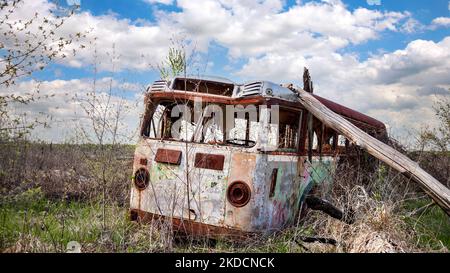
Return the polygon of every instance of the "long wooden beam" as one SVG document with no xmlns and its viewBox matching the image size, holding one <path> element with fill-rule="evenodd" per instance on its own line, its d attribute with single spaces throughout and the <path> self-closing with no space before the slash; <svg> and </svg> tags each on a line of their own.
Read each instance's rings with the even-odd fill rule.
<svg viewBox="0 0 450 273">
<path fill-rule="evenodd" d="M 335 113 L 324 105 L 309 93 L 301 89 L 292 89 L 298 94 L 300 103 L 310 112 L 323 123 L 327 126 L 335 130 L 344 136 L 354 144 L 366 150 L 368 153 L 382 161 L 409 178 L 418 183 L 427 194 L 444 210 L 446 214 L 450 216 L 450 189 L 449 189 L 421 168 L 417 163 L 388 145 L 380 141 L 366 133 L 338 114 Z"/>
</svg>

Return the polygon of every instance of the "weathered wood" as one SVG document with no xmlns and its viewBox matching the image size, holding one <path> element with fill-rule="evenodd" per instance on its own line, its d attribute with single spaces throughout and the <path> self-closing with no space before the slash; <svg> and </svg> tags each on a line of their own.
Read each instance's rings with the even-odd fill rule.
<svg viewBox="0 0 450 273">
<path fill-rule="evenodd" d="M 323 123 L 344 136 L 354 144 L 364 149 L 373 156 L 384 162 L 407 177 L 418 183 L 427 194 L 450 216 L 450 190 L 445 186 L 421 168 L 417 163 L 388 145 L 372 137 L 341 116 L 335 113 L 324 105 L 309 93 L 301 89 L 293 90 L 298 93 L 300 103 L 310 112 Z"/>
</svg>

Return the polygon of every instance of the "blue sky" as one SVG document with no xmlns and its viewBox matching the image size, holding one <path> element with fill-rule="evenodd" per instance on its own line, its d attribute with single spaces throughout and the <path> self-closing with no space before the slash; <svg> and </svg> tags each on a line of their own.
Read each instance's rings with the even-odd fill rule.
<svg viewBox="0 0 450 273">
<path fill-rule="evenodd" d="M 62 4 L 73 3 L 80 3 L 80 11 L 86 11 L 95 16 L 112 15 L 119 19 L 127 19 L 137 25 L 141 19 L 157 25 L 158 21 L 155 15 L 156 9 L 168 12 L 179 12 L 183 10 L 175 5 L 168 5 L 154 3 L 150 4 L 143 0 L 136 0 L 132 1 L 122 0 L 72 0 Z M 439 28 L 432 31 L 426 30 L 419 30 L 411 33 L 386 31 L 381 33 L 378 38 L 365 42 L 340 49 L 338 52 L 355 54 L 363 61 L 373 54 L 386 51 L 390 52 L 404 48 L 409 42 L 419 39 L 431 40 L 437 42 L 446 37 L 449 33 L 448 28 Z M 370 10 L 410 12 L 412 17 L 422 24 L 427 25 L 431 24 L 432 20 L 438 17 L 449 17 L 449 1 L 441 0 L 425 1 L 398 0 L 394 1 L 380 0 L 380 5 L 368 4 L 368 0 L 352 0 L 350 1 L 343 1 L 350 12 L 358 8 L 366 8 Z M 214 61 L 215 65 L 209 73 L 224 75 L 231 78 L 235 76 L 229 69 L 224 69 L 227 65 L 237 68 L 245 63 L 245 58 L 229 61 L 227 48 L 213 41 L 204 57 Z M 55 78 L 55 71 L 58 78 L 66 80 L 76 78 L 89 77 L 92 73 L 92 67 L 75 68 L 62 65 L 53 65 L 42 73 L 35 74 L 37 78 L 43 80 L 50 80 Z M 145 84 L 158 78 L 158 74 L 154 71 L 127 71 L 116 73 L 117 77 Z M 297 4 L 295 0 L 284 1 L 283 10 L 288 10 Z M 301 1 L 302 4 L 318 1 Z M 101 73 L 100 76 L 108 76 L 108 73 Z"/>
<path fill-rule="evenodd" d="M 448 95 L 450 83 L 450 2 L 446 0 L 423 1 L 419 0 L 324 0 L 308 1 L 284 0 L 143 0 L 67 0 L 60 2 L 64 5 L 79 2 L 80 8 L 74 16 L 67 21 L 61 31 L 61 36 L 90 29 L 87 40 L 79 42 L 87 46 L 85 50 L 49 66 L 43 71 L 22 79 L 15 91 L 28 88 L 31 81 L 43 81 L 42 92 L 64 92 L 65 88 L 83 90 L 94 79 L 92 63 L 97 62 L 98 74 L 94 77 L 105 80 L 112 77 L 116 83 L 115 92 L 131 103 L 140 99 L 142 88 L 159 77 L 155 67 L 161 64 L 173 39 L 180 41 L 186 45 L 188 54 L 195 51 L 191 72 L 227 77 L 238 82 L 256 79 L 270 80 L 279 83 L 291 82 L 298 83 L 304 66 L 309 67 L 318 94 L 375 117 L 386 123 L 394 135 L 407 136 L 420 130 L 425 125 L 434 126 L 432 104 Z M 23 9 L 17 16 L 26 18 L 35 10 L 50 17 L 51 2 L 47 0 L 26 0 Z M 54 109 L 49 106 L 46 110 L 58 116 L 62 110 L 65 116 L 74 105 Z M 113 67 L 110 58 L 113 44 L 118 58 Z M 128 125 L 133 128 L 137 126 L 130 115 Z M 48 137 L 56 137 L 53 131 Z M 97 58 L 93 53 L 97 48 Z M 373 5 L 367 2 L 380 2 Z"/>
</svg>

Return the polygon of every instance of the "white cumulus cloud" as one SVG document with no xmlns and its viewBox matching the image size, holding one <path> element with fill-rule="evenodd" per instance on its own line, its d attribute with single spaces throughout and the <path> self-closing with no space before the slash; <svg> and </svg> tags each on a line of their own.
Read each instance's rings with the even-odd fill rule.
<svg viewBox="0 0 450 273">
<path fill-rule="evenodd" d="M 378 118 L 395 130 L 406 129 L 419 129 L 421 125 L 433 120 L 432 103 L 440 96 L 447 96 L 450 85 L 450 36 L 439 41 L 419 40 L 411 41 L 400 50 L 375 54 L 362 61 L 358 54 L 347 50 L 350 46 L 364 44 L 383 37 L 385 32 L 408 33 L 426 30 L 408 11 L 400 12 L 361 8 L 349 9 L 341 0 L 313 1 L 296 1 L 295 5 L 286 8 L 286 1 L 278 0 L 259 1 L 255 0 L 177 0 L 145 0 L 151 4 L 176 5 L 177 9 L 168 11 L 157 5 L 153 9 L 155 21 L 123 19 L 112 13 L 96 16 L 87 11 L 79 12 L 65 22 L 61 30 L 62 34 L 89 30 L 89 48 L 60 61 L 63 65 L 85 67 L 97 60 L 101 70 L 149 71 L 152 65 L 158 64 L 167 53 L 171 38 L 179 36 L 186 37 L 198 51 L 207 53 L 213 43 L 228 49 L 227 71 L 241 79 L 263 79 L 278 82 L 300 82 L 304 65 L 310 69 L 315 85 L 316 93 Z M 80 90 L 87 85 L 86 79 L 69 81 L 54 80 L 40 87 L 60 92 L 74 86 L 71 90 Z M 36 10 L 52 18 L 48 11 L 51 4 L 44 0 L 28 0 L 17 16 L 27 17 Z M 39 109 L 63 116 L 73 112 L 74 105 L 58 101 L 54 104 L 60 106 L 59 110 L 44 107 Z M 450 24 L 448 17 L 440 17 L 433 20 L 432 27 L 444 27 Z M 136 118 L 130 117 L 128 124 L 134 129 Z M 117 58 L 113 64 L 111 60 L 113 46 Z M 233 66 L 237 59 L 243 65 L 237 68 Z M 126 83 L 124 89 L 133 88 L 133 83 Z M 209 60 L 217 68 L 219 62 Z M 97 49 L 97 55 L 93 54 L 93 48 Z"/>
<path fill-rule="evenodd" d="M 433 19 L 432 23 L 432 27 L 449 27 L 450 25 L 450 17 L 439 17 L 434 19 Z"/>
</svg>

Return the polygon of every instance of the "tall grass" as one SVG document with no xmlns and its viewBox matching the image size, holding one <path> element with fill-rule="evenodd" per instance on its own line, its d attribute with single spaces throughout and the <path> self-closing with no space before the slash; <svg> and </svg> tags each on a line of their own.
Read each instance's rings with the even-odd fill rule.
<svg viewBox="0 0 450 273">
<path fill-rule="evenodd" d="M 307 211 L 297 224 L 274 234 L 253 236 L 245 240 L 235 241 L 224 239 L 203 238 L 174 234 L 168 223 L 139 224 L 128 220 L 128 200 L 133 146 L 121 146 L 110 166 L 118 175 L 106 186 L 107 202 L 102 201 L 102 188 L 95 181 L 94 169 L 86 167 L 96 158 L 90 155 L 95 147 L 74 145 L 50 145 L 26 143 L 25 146 L 11 146 L 1 149 L 2 157 L 8 160 L 2 162 L 0 206 L 0 252 L 67 252 L 71 241 L 78 242 L 83 252 L 427 252 L 432 251 L 447 252 L 450 247 L 450 220 L 437 206 L 426 206 L 432 201 L 412 183 L 388 167 L 364 156 L 356 161 L 342 161 L 335 173 L 333 190 L 324 194 L 327 199 L 353 217 L 355 221 L 351 225 L 335 219 L 319 211 Z M 337 244 L 306 243 L 301 240 L 304 236 L 336 239 Z M 20 149 L 17 153 L 12 153 L 12 147 Z M 17 168 L 18 164 L 24 164 L 25 168 Z M 107 212 L 103 215 L 103 203 Z"/>
</svg>

